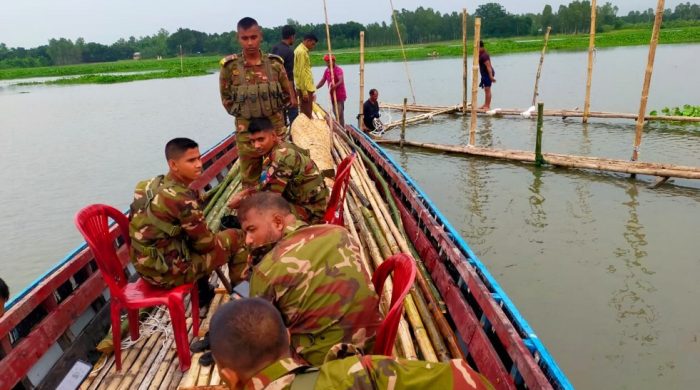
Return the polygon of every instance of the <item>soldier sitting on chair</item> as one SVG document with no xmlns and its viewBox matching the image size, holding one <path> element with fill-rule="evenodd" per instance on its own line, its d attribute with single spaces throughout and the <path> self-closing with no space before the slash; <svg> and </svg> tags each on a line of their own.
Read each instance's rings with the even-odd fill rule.
<svg viewBox="0 0 700 390">
<path fill-rule="evenodd" d="M 443 390 L 458 389 L 493 389 L 487 380 L 469 366 L 464 360 L 456 359 L 441 363 L 401 359 L 383 356 L 359 355 L 353 346 L 344 344 L 334 346 L 323 364 L 317 369 L 302 365 L 291 357 L 289 351 L 289 334 L 281 315 L 272 305 L 261 299 L 252 298 L 233 301 L 220 306 L 212 319 L 210 329 L 213 355 L 221 377 L 230 389 L 274 389 L 278 390 L 311 389 L 334 389 L 338 390 L 361 389 L 439 389 Z"/>
<path fill-rule="evenodd" d="M 257 191 L 269 191 L 279 193 L 292 205 L 292 210 L 298 218 L 308 223 L 321 223 L 328 203 L 329 191 L 324 182 L 323 176 L 307 151 L 293 144 L 282 141 L 276 133 L 272 122 L 266 118 L 253 118 L 250 123 L 248 130 L 251 145 L 257 155 L 262 157 L 262 172 L 257 186 L 240 192 L 232 200 L 230 204 L 232 208 L 237 208 L 242 199 Z"/>
<path fill-rule="evenodd" d="M 291 343 L 295 353 L 312 365 L 320 365 L 329 349 L 336 343 L 350 343 L 362 348 L 371 347 L 376 331 L 381 321 L 378 305 L 378 299 L 368 274 L 361 262 L 358 244 L 344 227 L 329 224 L 309 226 L 299 221 L 291 212 L 289 203 L 278 194 L 269 192 L 258 192 L 245 199 L 240 205 L 239 216 L 251 254 L 250 296 L 263 298 L 273 303 L 283 314 L 285 322 L 291 333 Z"/>
<path fill-rule="evenodd" d="M 142 181 L 137 184 L 130 210 L 129 234 L 131 238 L 131 259 L 137 271 L 146 282 L 159 287 L 168 288 L 197 281 L 200 293 L 201 308 L 206 307 L 213 297 L 213 290 L 208 283 L 208 277 L 215 268 L 226 263 L 238 250 L 243 244 L 243 236 L 241 230 L 227 229 L 215 234 L 210 231 L 205 222 L 198 192 L 188 187 L 202 173 L 202 164 L 197 142 L 186 138 L 175 138 L 166 144 L 165 153 L 169 168 L 168 174 L 157 176 L 149 180 Z"/>
</svg>

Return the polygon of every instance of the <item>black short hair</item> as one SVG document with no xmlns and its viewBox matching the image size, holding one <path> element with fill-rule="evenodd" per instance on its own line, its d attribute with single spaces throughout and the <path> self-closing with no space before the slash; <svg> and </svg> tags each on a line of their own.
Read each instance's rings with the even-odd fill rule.
<svg viewBox="0 0 700 390">
<path fill-rule="evenodd" d="M 238 23 L 237 24 L 237 30 L 245 30 L 250 29 L 250 28 L 255 26 L 259 26 L 258 22 L 254 19 L 250 17 L 245 17 L 241 19 L 240 19 Z"/>
<path fill-rule="evenodd" d="M 7 285 L 4 281 L 4 280 L 0 278 L 0 298 L 4 301 L 8 301 L 9 299 L 9 289 Z"/>
<path fill-rule="evenodd" d="M 166 160 L 178 159 L 180 157 L 189 149 L 198 148 L 198 144 L 194 141 L 188 138 L 174 138 L 167 143 L 165 147 L 165 154 Z"/>
<path fill-rule="evenodd" d="M 289 202 L 278 193 L 270 192 L 258 192 L 244 199 L 240 204 L 238 210 L 238 216 L 241 222 L 245 220 L 248 212 L 253 209 L 260 210 L 273 210 L 278 211 L 284 215 L 289 215 L 291 212 L 291 208 Z"/>
<path fill-rule="evenodd" d="M 308 33 L 304 35 L 303 40 L 311 40 L 315 42 L 318 42 L 318 40 L 317 36 L 313 33 Z"/>
<path fill-rule="evenodd" d="M 479 47 L 482 48 L 484 47 L 484 43 L 483 40 L 480 40 L 479 43 Z"/>
<path fill-rule="evenodd" d="M 211 320 L 209 332 L 211 351 L 218 363 L 225 367 L 244 373 L 250 373 L 258 369 L 260 365 L 277 360 L 289 349 L 289 341 L 286 328 L 280 313 L 271 303 L 261 298 L 245 298 L 232 301 L 219 306 Z"/>
<path fill-rule="evenodd" d="M 248 131 L 251 134 L 257 133 L 261 131 L 272 130 L 274 129 L 274 125 L 272 123 L 268 118 L 264 117 L 258 118 L 252 118 L 249 124 Z"/>
<path fill-rule="evenodd" d="M 287 39 L 293 37 L 296 33 L 296 31 L 294 27 L 290 25 L 286 25 L 284 26 L 283 26 L 281 31 L 282 37 L 283 39 Z"/>
<path fill-rule="evenodd" d="M 369 94 L 370 96 L 373 95 L 373 94 L 378 92 L 377 89 L 373 88 L 369 90 Z"/>
</svg>

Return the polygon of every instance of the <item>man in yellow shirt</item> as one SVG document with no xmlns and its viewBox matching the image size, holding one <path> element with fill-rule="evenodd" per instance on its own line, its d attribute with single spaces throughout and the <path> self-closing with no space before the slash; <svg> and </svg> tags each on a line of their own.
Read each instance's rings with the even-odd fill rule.
<svg viewBox="0 0 700 390">
<path fill-rule="evenodd" d="M 316 90 L 311 71 L 311 67 L 309 51 L 313 50 L 319 40 L 312 32 L 304 36 L 303 40 L 294 51 L 294 82 L 296 86 L 298 96 L 300 100 L 300 111 L 306 115 L 310 119 L 312 119 L 312 110 L 315 90 Z"/>
</svg>

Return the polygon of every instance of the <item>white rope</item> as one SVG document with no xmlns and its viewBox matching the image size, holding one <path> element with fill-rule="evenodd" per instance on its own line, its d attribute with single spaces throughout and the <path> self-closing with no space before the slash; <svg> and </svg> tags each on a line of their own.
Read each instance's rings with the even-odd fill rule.
<svg viewBox="0 0 700 390">
<path fill-rule="evenodd" d="M 173 337 L 169 314 L 167 310 L 159 306 L 152 313 L 148 313 L 145 319 L 140 322 L 139 330 L 140 336 L 138 340 L 131 340 L 130 336 L 126 337 L 122 342 L 122 350 L 128 349 L 135 345 L 137 342 L 145 337 L 148 338 L 154 334 L 161 333 L 163 336 L 161 338 L 163 348 L 168 340 Z M 122 318 L 122 322 L 126 316 L 125 314 Z"/>
</svg>

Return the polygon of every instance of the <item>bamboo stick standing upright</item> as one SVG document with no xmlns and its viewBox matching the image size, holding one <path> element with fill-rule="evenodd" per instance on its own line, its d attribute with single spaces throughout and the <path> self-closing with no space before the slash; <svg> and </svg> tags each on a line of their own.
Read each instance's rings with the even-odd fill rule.
<svg viewBox="0 0 700 390">
<path fill-rule="evenodd" d="M 587 123 L 590 112 L 590 95 L 593 66 L 593 55 L 595 47 L 596 19 L 597 9 L 596 4 L 596 0 L 591 0 L 591 21 L 589 37 L 588 62 L 586 90 L 584 106 L 584 111 L 582 121 L 583 123 Z"/>
<path fill-rule="evenodd" d="M 462 109 L 462 113 L 466 114 L 467 110 L 468 78 L 468 72 L 467 68 L 468 64 L 467 47 L 467 12 L 466 8 L 463 8 L 462 19 L 462 27 L 463 35 L 462 39 L 463 61 L 463 90 Z"/>
<path fill-rule="evenodd" d="M 400 146 L 402 149 L 404 144 L 405 138 L 406 118 L 407 112 L 407 98 L 404 98 L 403 105 L 402 122 L 400 140 Z"/>
<path fill-rule="evenodd" d="M 550 31 L 551 33 L 551 26 L 548 26 L 545 35 L 543 48 L 542 50 L 535 81 L 533 96 L 532 101 L 532 106 L 536 105 L 538 94 L 538 85 L 541 74 L 541 72 L 548 42 Z"/>
<path fill-rule="evenodd" d="M 480 34 L 481 20 L 478 16 L 475 20 L 474 30 L 475 30 L 473 50 L 472 57 L 473 55 L 472 76 L 472 88 L 471 111 L 470 125 L 469 146 L 474 146 L 475 142 L 475 136 L 477 120 L 477 115 L 476 111 L 477 103 L 478 84 L 477 80 L 479 68 L 478 58 L 479 60 L 479 48 Z"/>
<path fill-rule="evenodd" d="M 650 83 L 653 69 L 656 47 L 658 42 L 659 32 L 664 10 L 664 0 L 658 0 L 654 25 L 649 50 L 648 59 L 643 86 L 639 111 L 636 124 L 636 130 L 633 153 L 631 160 L 635 162 L 638 158 L 638 150 L 641 143 L 642 133 Z"/>
<path fill-rule="evenodd" d="M 362 129 L 363 114 L 364 84 L 364 31 L 360 31 L 360 60 L 359 73 L 360 71 L 359 80 L 359 105 L 358 128 Z"/>
<path fill-rule="evenodd" d="M 331 66 L 332 65 L 329 69 L 330 81 L 329 89 L 335 85 L 334 68 L 336 64 L 333 58 L 331 44 L 331 38 L 329 28 L 329 24 L 326 4 L 326 0 L 323 1 L 324 7 L 325 23 L 326 35 L 327 37 L 328 55 Z M 331 96 L 332 94 L 332 101 L 334 109 L 336 120 L 340 121 L 338 103 L 335 89 L 333 90 Z"/>
</svg>

